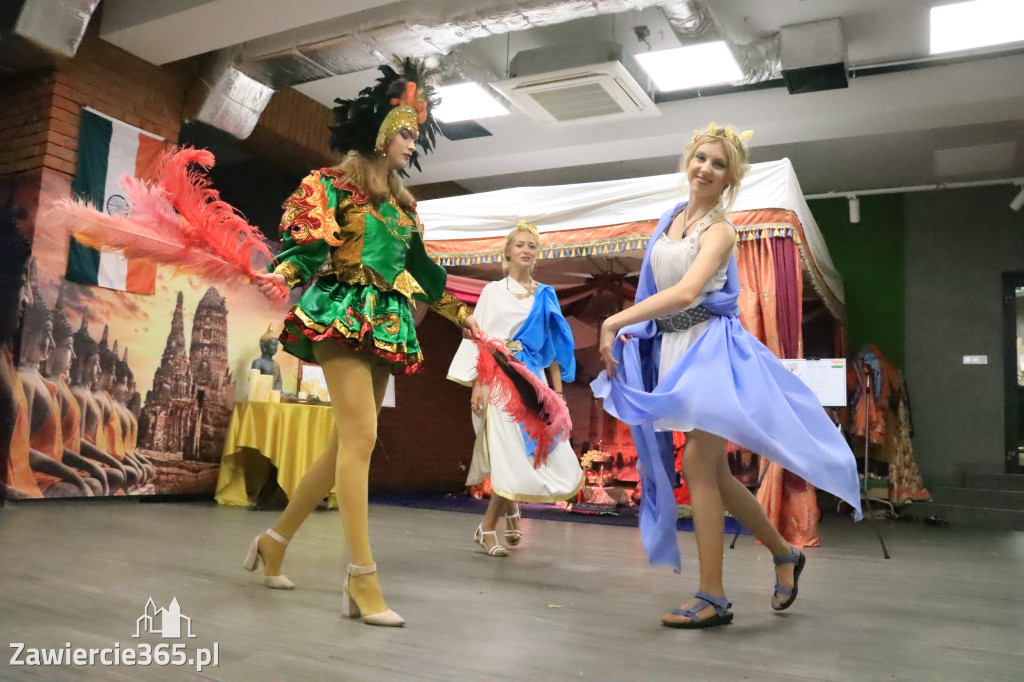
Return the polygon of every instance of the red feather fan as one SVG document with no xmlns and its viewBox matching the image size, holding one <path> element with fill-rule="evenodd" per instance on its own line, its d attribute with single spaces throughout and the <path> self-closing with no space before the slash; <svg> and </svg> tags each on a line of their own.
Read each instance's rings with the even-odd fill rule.
<svg viewBox="0 0 1024 682">
<path fill-rule="evenodd" d="M 256 277 L 273 257 L 258 229 L 245 221 L 212 187 L 204 172 L 190 171 L 188 167 L 191 162 L 208 169 L 214 165 L 214 156 L 208 151 L 185 147 L 163 156 L 159 163 L 156 184 L 151 184 L 125 174 L 119 180 L 131 205 L 129 217 L 107 215 L 83 201 L 67 198 L 55 202 L 47 218 L 65 226 L 85 245 L 122 252 L 128 258 L 147 260 L 218 282 L 230 282 L 242 277 L 249 279 Z M 281 298 L 288 294 L 283 286 L 280 290 Z M 262 262 L 254 266 L 254 258 Z"/>
<path fill-rule="evenodd" d="M 475 340 L 478 348 L 476 369 L 479 381 L 489 390 L 489 399 L 522 425 L 526 434 L 537 442 L 534 452 L 534 468 L 538 468 L 544 464 L 550 451 L 557 443 L 566 439 L 571 431 L 571 421 L 567 407 L 559 396 L 521 362 L 513 357 L 501 339 L 481 333 Z"/>
</svg>

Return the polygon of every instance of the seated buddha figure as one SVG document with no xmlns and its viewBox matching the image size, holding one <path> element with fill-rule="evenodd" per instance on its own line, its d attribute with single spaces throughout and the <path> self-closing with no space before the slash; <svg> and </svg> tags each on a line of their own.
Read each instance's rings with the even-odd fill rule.
<svg viewBox="0 0 1024 682">
<path fill-rule="evenodd" d="M 30 462 L 39 488 L 45 497 L 88 496 L 103 492 L 103 485 L 95 478 L 64 464 L 64 449 L 59 408 L 57 402 L 57 387 L 42 376 L 39 367 L 47 361 L 53 347 L 52 318 L 40 299 L 36 299 L 26 309 L 23 316 L 21 359 L 18 370 L 28 411 Z"/>
</svg>

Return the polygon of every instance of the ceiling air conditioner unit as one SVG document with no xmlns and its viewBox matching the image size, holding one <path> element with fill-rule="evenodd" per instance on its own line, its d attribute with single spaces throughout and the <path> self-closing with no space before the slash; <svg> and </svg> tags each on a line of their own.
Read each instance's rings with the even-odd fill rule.
<svg viewBox="0 0 1024 682">
<path fill-rule="evenodd" d="M 646 80 L 630 56 L 623 54 L 621 46 L 611 43 L 599 43 L 595 45 L 535 49 L 518 53 L 510 63 L 511 78 L 490 85 L 534 119 L 548 125 L 559 126 L 583 123 L 602 123 L 661 115 L 659 111 L 634 74 Z"/>
</svg>

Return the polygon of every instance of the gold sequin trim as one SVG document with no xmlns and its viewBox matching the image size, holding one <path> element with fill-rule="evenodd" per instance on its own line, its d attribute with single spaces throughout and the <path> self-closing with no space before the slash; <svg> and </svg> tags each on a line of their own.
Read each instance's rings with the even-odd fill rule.
<svg viewBox="0 0 1024 682">
<path fill-rule="evenodd" d="M 286 200 L 280 227 L 282 232 L 288 231 L 297 244 L 308 244 L 321 239 L 333 246 L 341 246 L 344 242 L 334 216 L 334 211 L 329 209 L 326 191 L 319 171 L 314 171 L 302 181 L 299 188 Z"/>
<path fill-rule="evenodd" d="M 293 263 L 287 262 L 281 262 L 274 269 L 273 273 L 283 275 L 289 288 L 294 288 L 302 282 L 302 278 L 298 269 Z"/>
<path fill-rule="evenodd" d="M 397 291 L 413 302 L 415 294 L 421 294 L 425 296 L 425 292 L 411 275 L 405 269 L 398 275 L 393 283 L 389 283 L 386 278 L 369 266 L 360 263 L 350 264 L 336 266 L 326 265 L 322 267 L 318 274 L 322 276 L 333 275 L 341 281 L 351 284 L 369 285 L 383 292 L 390 291 Z"/>
<path fill-rule="evenodd" d="M 396 106 L 389 111 L 379 129 L 375 144 L 375 151 L 379 154 L 385 154 L 388 145 L 397 133 L 402 130 L 408 130 L 418 137 L 418 113 L 414 107 L 410 105 Z"/>
<path fill-rule="evenodd" d="M 421 287 L 415 279 L 407 270 L 403 270 L 396 278 L 393 288 L 409 298 L 412 301 L 415 294 L 419 294 L 426 298 L 426 291 Z"/>
<path fill-rule="evenodd" d="M 292 313 L 308 328 L 319 334 L 324 334 L 329 329 L 333 329 L 348 339 L 361 340 L 362 335 L 361 329 L 364 316 L 353 311 L 360 325 L 360 330 L 352 331 L 346 328 L 339 319 L 333 320 L 329 326 L 318 323 L 308 316 L 299 306 L 292 308 Z M 388 352 L 406 354 L 411 358 L 415 358 L 417 362 L 422 361 L 422 352 L 409 354 L 406 349 L 406 344 L 383 341 L 373 336 L 373 342 L 375 346 Z M 390 313 L 370 321 L 372 326 L 386 325 L 385 330 L 392 334 L 396 334 L 400 330 L 401 322 L 397 314 Z"/>
<path fill-rule="evenodd" d="M 440 299 L 431 305 L 432 309 L 447 319 L 461 326 L 468 317 L 470 313 L 466 305 L 449 292 L 445 292 Z"/>
<path fill-rule="evenodd" d="M 373 216 L 390 235 L 397 240 L 408 243 L 412 230 L 418 226 L 397 203 L 393 197 L 386 202 L 397 212 L 397 219 L 385 217 L 375 206 L 368 202 L 362 204 L 350 195 L 346 195 L 338 204 L 337 213 L 344 221 L 347 228 L 360 233 L 365 233 L 365 214 Z"/>
</svg>

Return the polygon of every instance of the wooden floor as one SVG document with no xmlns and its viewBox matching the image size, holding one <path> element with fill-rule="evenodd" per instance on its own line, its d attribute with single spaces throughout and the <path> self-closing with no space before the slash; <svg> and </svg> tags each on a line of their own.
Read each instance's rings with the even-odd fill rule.
<svg viewBox="0 0 1024 682">
<path fill-rule="evenodd" d="M 370 508 L 374 546 L 389 604 L 409 621 L 405 629 L 374 628 L 339 617 L 343 559 L 337 513 L 317 512 L 291 544 L 285 569 L 298 586 L 294 592 L 271 591 L 240 567 L 248 543 L 276 514 L 195 503 L 160 504 L 48 502 L 0 508 L 0 643 L 21 642 L 32 648 L 95 648 L 185 642 L 189 652 L 217 644 L 220 664 L 197 673 L 193 667 L 11 667 L 12 648 L 0 659 L 0 679 L 65 680 L 749 680 L 764 681 L 1023 680 L 1021 637 L 1024 620 L 1024 532 L 983 531 L 875 521 L 858 524 L 826 515 L 821 528 L 824 547 L 809 550 L 797 606 L 781 615 L 769 610 L 773 573 L 769 553 L 745 536 L 726 555 L 726 586 L 736 617 L 732 625 L 707 631 L 679 631 L 659 626 L 658 615 L 682 601 L 695 586 L 695 553 L 692 534 L 680 533 L 684 556 L 683 576 L 645 565 L 636 528 L 524 519 L 525 544 L 505 560 L 487 557 L 469 540 L 478 518 L 469 514 L 380 506 Z M 176 598 L 196 637 L 187 641 L 132 637 L 149 596 L 160 609 Z M 883 558 L 879 529 L 892 559 Z"/>
</svg>

